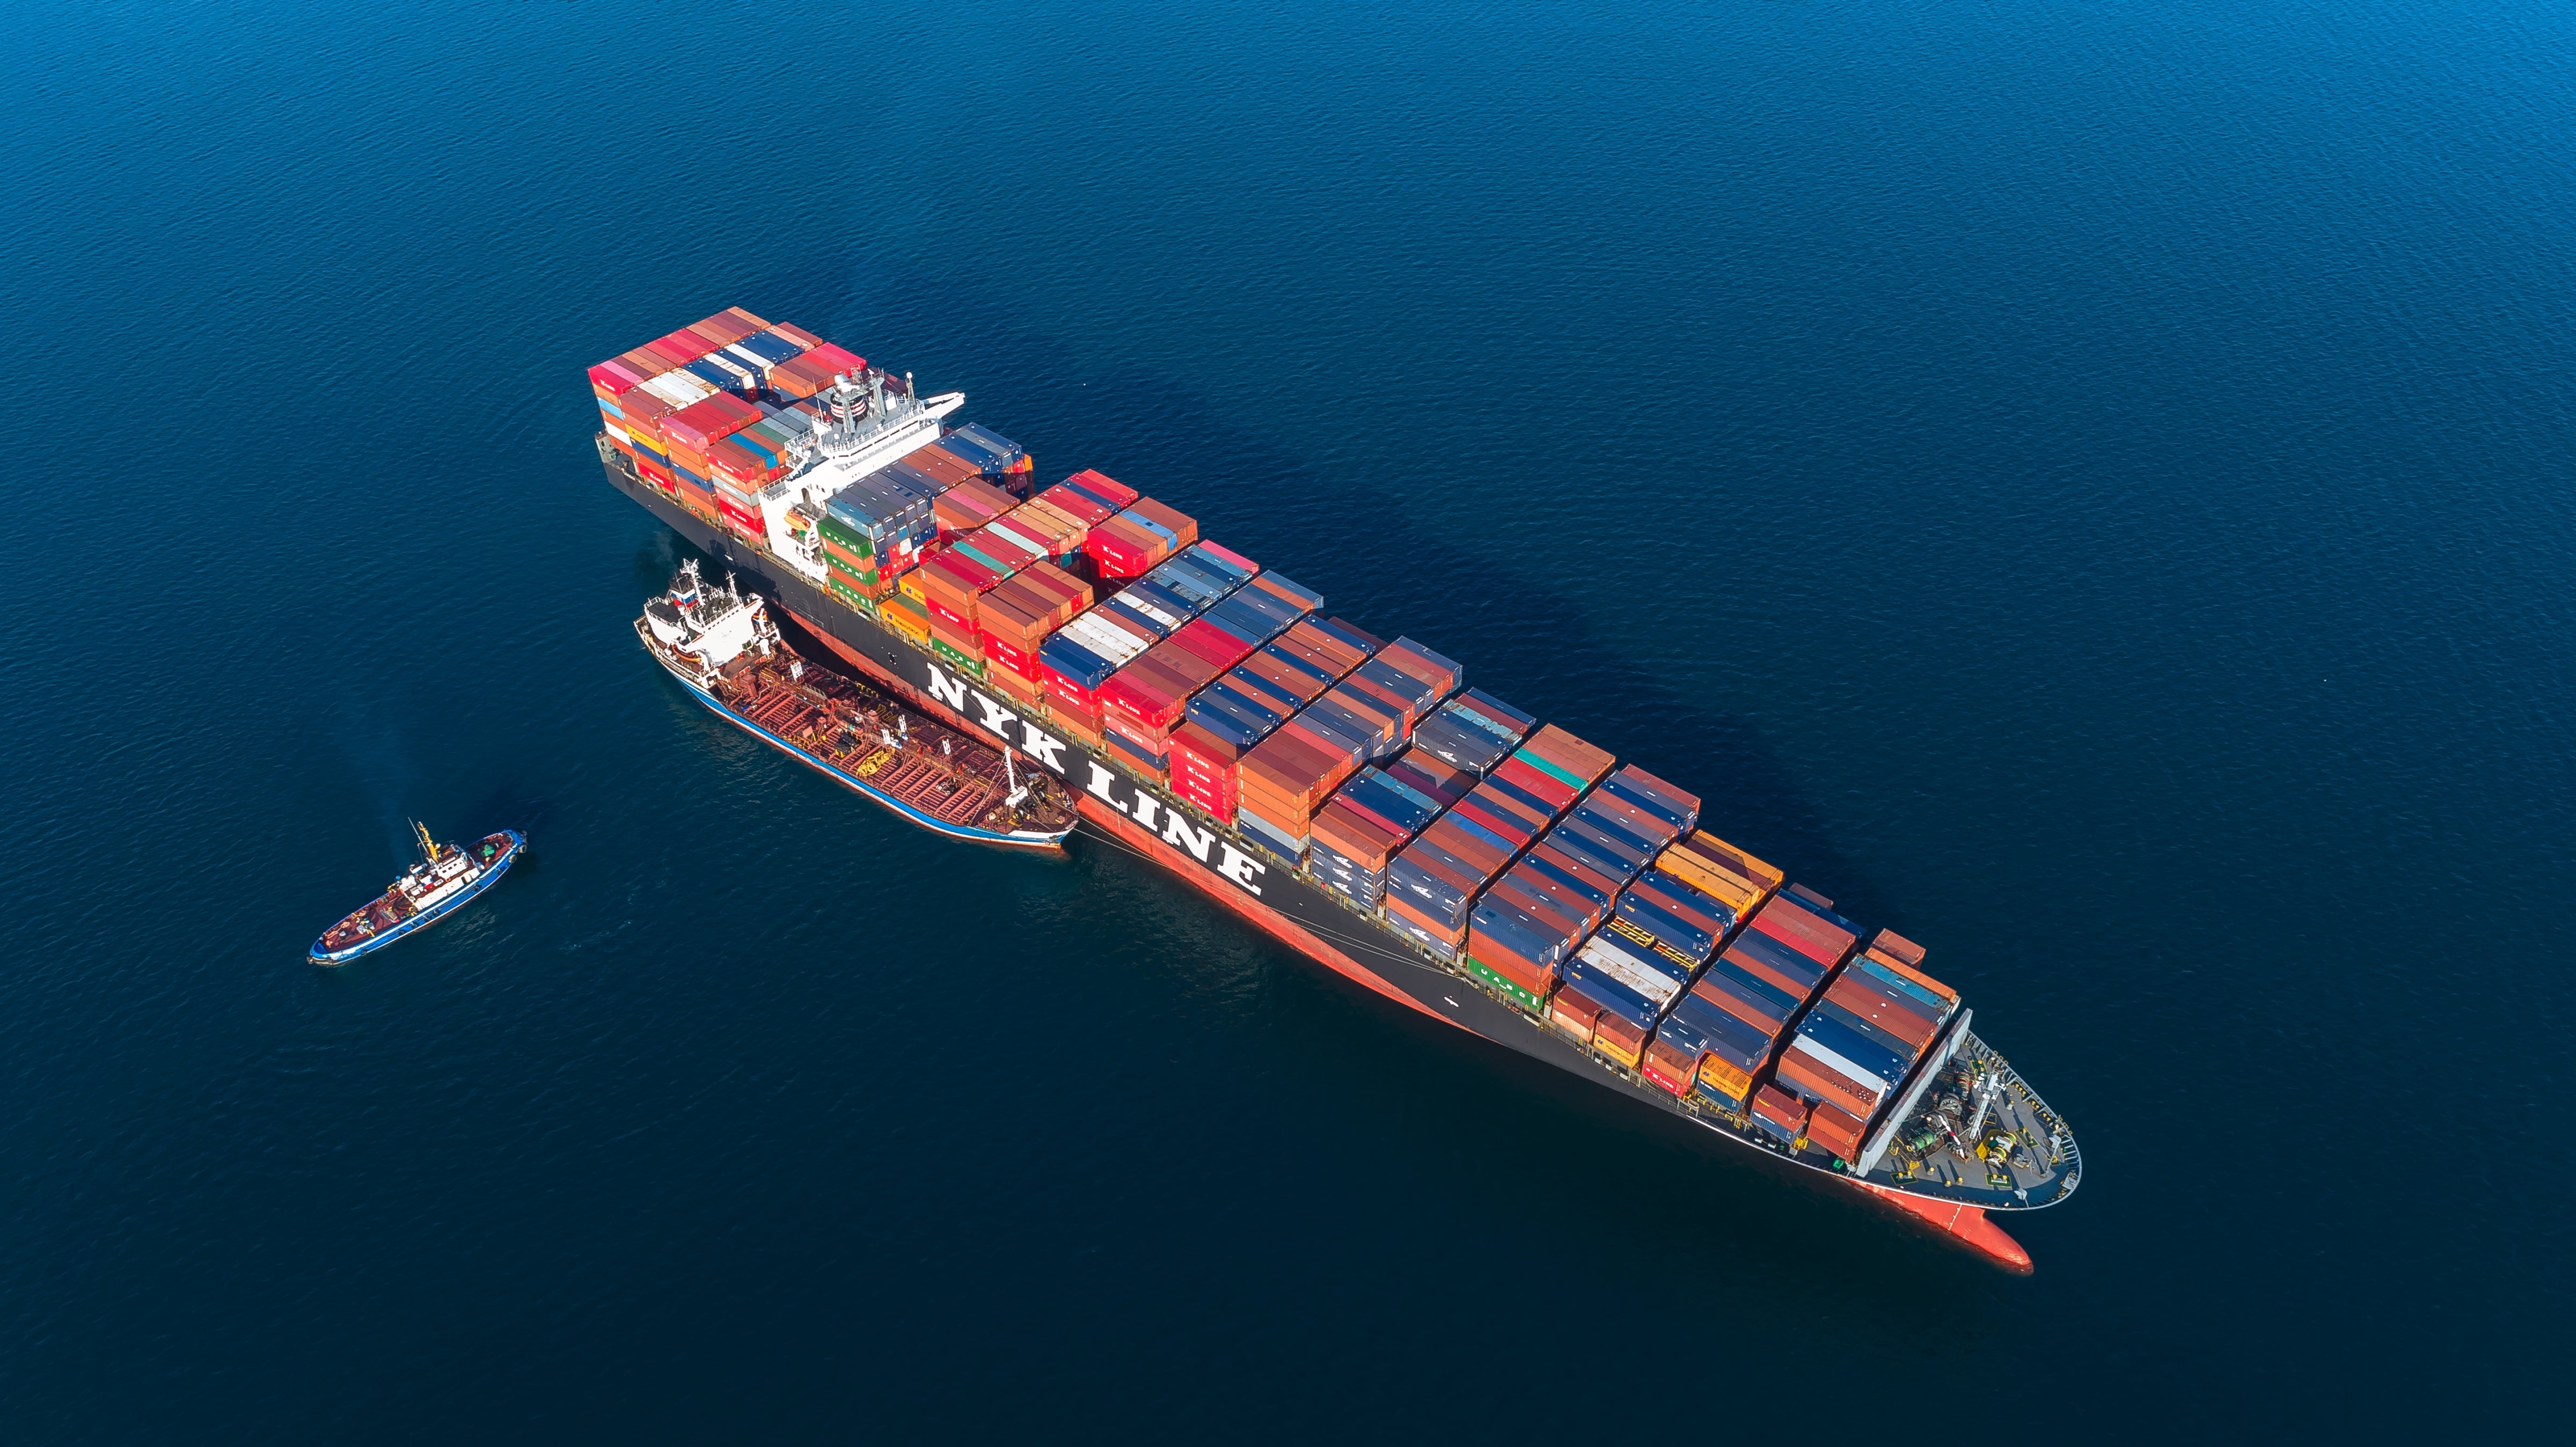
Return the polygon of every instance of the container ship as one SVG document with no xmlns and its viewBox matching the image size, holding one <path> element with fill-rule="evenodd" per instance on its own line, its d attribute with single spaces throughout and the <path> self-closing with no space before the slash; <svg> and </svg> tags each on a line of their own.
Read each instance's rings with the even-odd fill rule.
<svg viewBox="0 0 2576 1447">
<path fill-rule="evenodd" d="M 1320 594 L 1202 534 L 1198 519 L 1093 469 L 1040 489 L 1029 452 L 990 427 L 954 424 L 963 394 L 919 395 L 911 381 L 811 332 L 732 308 L 590 368 L 606 478 L 798 625 L 854 677 L 1058 784 L 1089 830 L 1163 866 L 1257 928 L 1386 1000 L 1581 1076 L 1708 1133 L 1864 1195 L 2015 1273 L 2032 1263 L 1995 1217 L 2062 1203 L 2082 1178 L 2072 1130 L 1972 1027 L 1973 1012 L 1911 939 L 1849 920 L 1822 894 L 1722 836 L 1719 806 L 1496 697 L 1510 690 L 1406 635 L 1389 640 L 1327 610 Z"/>
</svg>

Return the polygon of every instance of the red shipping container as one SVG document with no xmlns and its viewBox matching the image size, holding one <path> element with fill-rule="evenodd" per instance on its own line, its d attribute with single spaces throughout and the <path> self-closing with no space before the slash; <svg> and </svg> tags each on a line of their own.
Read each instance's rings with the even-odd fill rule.
<svg viewBox="0 0 2576 1447">
<path fill-rule="evenodd" d="M 1684 1051 L 1659 1035 L 1647 1044 L 1644 1071 L 1650 1081 L 1677 1097 L 1688 1097 L 1698 1072 L 1700 1052 Z"/>
<path fill-rule="evenodd" d="M 925 574 L 924 587 L 943 586 L 952 589 L 962 598 L 973 598 L 1001 581 L 1002 576 L 972 557 L 944 549 L 924 557 L 922 565 Z"/>
<path fill-rule="evenodd" d="M 1086 529 L 1106 521 L 1114 515 L 1113 511 L 1100 503 L 1060 485 L 1040 494 L 1036 500 L 1046 503 L 1079 523 Z"/>
<path fill-rule="evenodd" d="M 655 374 L 646 372 L 619 359 L 612 359 L 588 368 L 588 375 L 595 392 L 614 400 Z"/>
<path fill-rule="evenodd" d="M 1837 976 L 1827 990 L 1827 997 L 1839 1006 L 1909 1044 L 1918 1056 L 1930 1043 L 1937 1029 L 1933 1022 L 1895 998 L 1892 993 L 1879 989 L 1857 973 L 1845 973 Z"/>
<path fill-rule="evenodd" d="M 796 360 L 824 367 L 835 373 L 847 372 L 855 374 L 864 371 L 867 365 L 865 359 L 833 343 L 825 342 L 809 349 Z"/>
<path fill-rule="evenodd" d="M 1757 1089 L 1751 1104 L 1754 1115 L 1787 1129 L 1793 1136 L 1802 1135 L 1809 1112 L 1805 1102 L 1794 1098 L 1767 1084 Z"/>
<path fill-rule="evenodd" d="M 1492 776 L 1505 781 L 1554 807 L 1560 817 L 1581 796 L 1559 779 L 1515 758 L 1508 758 L 1490 772 Z"/>
<path fill-rule="evenodd" d="M 693 353 L 688 349 L 698 341 L 691 336 L 686 343 L 675 343 L 667 336 L 645 344 L 645 348 L 664 365 L 666 370 L 682 366 L 704 353 Z"/>
<path fill-rule="evenodd" d="M 1169 555 L 1170 548 L 1166 542 L 1117 518 L 1089 528 L 1084 545 L 1084 554 L 1092 559 L 1104 580 L 1123 580 L 1141 577 Z"/>
<path fill-rule="evenodd" d="M 1185 721 L 1172 730 L 1169 739 L 1176 767 L 1186 758 L 1200 763 L 1208 774 L 1231 783 L 1242 752 L 1233 743 L 1214 734 L 1194 722 Z"/>
<path fill-rule="evenodd" d="M 1174 632 L 1170 640 L 1214 664 L 1220 671 L 1234 667 L 1253 652 L 1253 646 L 1203 618 L 1193 620 Z"/>
<path fill-rule="evenodd" d="M 1070 689 L 1059 676 L 1050 670 L 1046 672 L 1047 704 L 1051 716 L 1070 719 L 1081 724 L 1096 736 L 1101 731 L 1102 717 L 1096 702 L 1087 702 L 1079 696 L 1079 690 Z"/>
<path fill-rule="evenodd" d="M 649 344 L 656 350 L 675 357 L 678 363 L 683 365 L 718 349 L 716 345 L 684 327 Z"/>
<path fill-rule="evenodd" d="M 1760 1007 L 1702 979 L 1691 987 L 1690 994 L 1752 1027 L 1768 1038 L 1774 1038 L 1784 1026 L 1784 1021 L 1768 1017 Z"/>
<path fill-rule="evenodd" d="M 1444 816 L 1423 831 L 1421 837 L 1434 843 L 1440 848 L 1466 862 L 1486 870 L 1486 879 L 1498 875 L 1509 861 L 1507 856 L 1488 842 L 1457 826 L 1455 822 Z"/>
<path fill-rule="evenodd" d="M 1739 944 L 1731 945 L 1721 953 L 1720 958 L 1797 1000 L 1803 1000 L 1813 992 L 1813 986 L 1757 955 L 1741 948 Z"/>
<path fill-rule="evenodd" d="M 1775 897 L 1757 911 L 1750 926 L 1829 969 L 1840 963 L 1856 942 L 1856 937 L 1848 931 L 1830 924 L 1796 904 Z"/>
<path fill-rule="evenodd" d="M 992 664 L 1016 674 L 1035 685 L 1039 680 L 1040 672 L 1034 655 L 1005 640 L 987 635 L 984 654 Z"/>
<path fill-rule="evenodd" d="M 1086 469 L 1070 476 L 1067 481 L 1088 491 L 1106 498 L 1122 509 L 1139 502 L 1141 495 L 1134 490 L 1095 470 Z"/>
<path fill-rule="evenodd" d="M 1150 657 L 1142 657 L 1121 668 L 1102 684 L 1097 694 L 1101 705 L 1113 715 L 1124 717 L 1148 728 L 1169 728 L 1179 717 L 1186 704 L 1189 688 L 1187 680 L 1173 674 Z"/>
<path fill-rule="evenodd" d="M 1317 842 L 1327 844 L 1366 871 L 1383 871 L 1392 852 L 1405 842 L 1405 836 L 1381 820 L 1373 819 L 1339 798 L 1327 801 L 1312 817 L 1310 835 Z"/>
<path fill-rule="evenodd" d="M 754 405 L 732 394 L 718 392 L 663 419 L 661 435 L 675 447 L 683 447 L 702 455 L 718 441 L 762 420 L 765 415 Z"/>
<path fill-rule="evenodd" d="M 1176 786 L 1174 792 L 1188 804 L 1217 822 L 1231 826 L 1235 821 L 1236 805 L 1232 800 L 1211 795 L 1197 788 Z"/>
<path fill-rule="evenodd" d="M 1550 1002 L 1548 1016 L 1549 1022 L 1581 1044 L 1589 1045 L 1593 1037 L 1595 1022 L 1602 1013 L 1599 1006 L 1575 989 L 1559 989 Z"/>
</svg>

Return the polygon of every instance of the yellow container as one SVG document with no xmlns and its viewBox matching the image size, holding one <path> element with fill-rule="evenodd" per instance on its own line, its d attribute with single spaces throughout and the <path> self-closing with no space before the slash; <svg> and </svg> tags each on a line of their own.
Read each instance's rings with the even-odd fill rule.
<svg viewBox="0 0 2576 1447">
<path fill-rule="evenodd" d="M 879 611 L 880 620 L 919 646 L 927 646 L 930 636 L 927 612 L 917 601 L 908 597 L 898 597 L 888 601 Z"/>
<path fill-rule="evenodd" d="M 1640 1069 L 1642 1051 L 1627 1050 L 1609 1036 L 1595 1035 L 1590 1042 L 1593 1053 L 1631 1070 Z"/>
<path fill-rule="evenodd" d="M 1713 1056 L 1703 1056 L 1697 1076 L 1730 1098 L 1740 1100 L 1749 1099 L 1753 1082 L 1749 1074 Z"/>
<path fill-rule="evenodd" d="M 1696 833 L 1666 848 L 1657 860 L 1658 867 L 1727 905 L 1740 918 L 1748 915 L 1785 881 L 1785 872 L 1707 833 Z"/>
</svg>

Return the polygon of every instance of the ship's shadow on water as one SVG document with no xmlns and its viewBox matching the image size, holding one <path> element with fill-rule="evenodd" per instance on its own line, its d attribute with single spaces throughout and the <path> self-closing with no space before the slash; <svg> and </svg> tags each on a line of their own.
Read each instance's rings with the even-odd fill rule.
<svg viewBox="0 0 2576 1447">
<path fill-rule="evenodd" d="M 943 358 L 943 371 L 921 378 L 924 391 L 964 389 L 970 402 L 951 422 L 982 420 L 1031 451 L 1041 485 L 1092 466 L 1198 519 L 1203 534 L 1324 593 L 1325 609 L 1387 639 L 1408 635 L 1464 665 L 1467 681 L 1702 797 L 1704 826 L 1811 883 L 1864 923 L 1891 923 L 1875 890 L 1830 842 L 1819 813 L 1753 726 L 1715 700 L 1690 695 L 1625 659 L 1618 644 L 1585 626 L 1582 600 L 1540 570 L 1499 565 L 1407 523 L 1399 485 L 1402 458 L 1365 473 L 1319 467 L 1226 421 L 1177 376 L 1084 357 L 1062 340 L 1031 330 L 1000 288 L 973 276 L 891 270 L 855 253 L 753 283 L 762 315 L 800 318 L 896 371 Z"/>
</svg>

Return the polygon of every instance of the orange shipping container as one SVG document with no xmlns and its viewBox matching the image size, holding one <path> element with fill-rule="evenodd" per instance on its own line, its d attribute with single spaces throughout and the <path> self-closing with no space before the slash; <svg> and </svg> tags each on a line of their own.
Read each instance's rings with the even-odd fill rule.
<svg viewBox="0 0 2576 1447">
<path fill-rule="evenodd" d="M 1551 724 L 1541 726 L 1525 743 L 1523 747 L 1589 782 L 1596 783 L 1607 774 L 1615 761 L 1614 756 L 1589 744 Z"/>
<path fill-rule="evenodd" d="M 1865 1117 L 1874 1111 L 1878 1100 L 1832 1067 L 1812 1062 L 1793 1046 L 1780 1054 L 1775 1073 L 1780 1081 L 1806 1095 L 1839 1105 L 1857 1116 Z"/>
<path fill-rule="evenodd" d="M 952 488 L 979 479 L 981 474 L 976 467 L 954 453 L 934 445 L 922 447 L 905 456 L 902 461 Z"/>
<path fill-rule="evenodd" d="M 1817 1105 L 1808 1120 L 1807 1133 L 1811 1143 L 1825 1148 L 1849 1166 L 1859 1160 L 1864 1128 L 1862 1121 L 1829 1102 Z"/>
<path fill-rule="evenodd" d="M 1141 497 L 1128 509 L 1165 528 L 1176 536 L 1179 548 L 1187 548 L 1199 540 L 1198 526 L 1195 520 L 1148 497 Z"/>
<path fill-rule="evenodd" d="M 1549 1006 L 1548 1022 L 1579 1044 L 1588 1046 L 1593 1040 L 1595 1022 L 1600 1012 L 1597 1006 L 1572 991 L 1561 991 Z"/>
<path fill-rule="evenodd" d="M 1957 991 L 1900 960 L 1881 953 L 1874 944 L 1868 956 L 1874 963 L 1946 999 L 1955 1005 L 1959 998 Z"/>
</svg>

